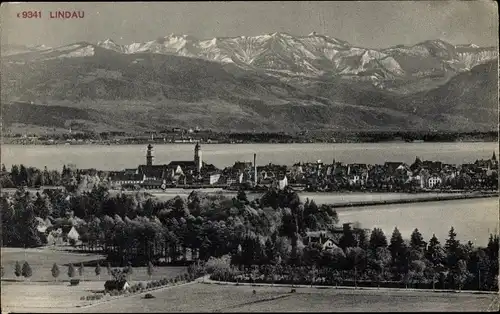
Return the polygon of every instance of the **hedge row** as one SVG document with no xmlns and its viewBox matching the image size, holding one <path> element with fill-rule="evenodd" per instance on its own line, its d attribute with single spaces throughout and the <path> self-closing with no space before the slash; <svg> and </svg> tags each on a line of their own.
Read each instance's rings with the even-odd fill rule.
<svg viewBox="0 0 500 314">
<path fill-rule="evenodd" d="M 170 284 L 176 284 L 182 282 L 191 282 L 197 278 L 192 274 L 185 273 L 169 279 L 167 278 L 163 278 L 159 280 L 150 281 L 145 285 L 141 282 L 130 286 L 127 290 L 117 290 L 105 291 L 104 296 L 107 293 L 111 296 L 132 295 L 130 294 L 141 293 L 148 291 L 146 290 L 167 286 Z M 82 296 L 79 300 L 100 300 L 104 295 L 97 294 L 97 295 L 86 296 Z"/>
</svg>

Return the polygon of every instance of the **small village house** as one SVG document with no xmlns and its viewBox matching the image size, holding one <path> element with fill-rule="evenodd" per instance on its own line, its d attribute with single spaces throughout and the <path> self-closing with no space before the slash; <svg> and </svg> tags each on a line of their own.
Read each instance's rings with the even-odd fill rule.
<svg viewBox="0 0 500 314">
<path fill-rule="evenodd" d="M 129 289 L 130 287 L 129 283 L 125 280 L 119 280 L 121 281 L 115 280 L 107 280 L 104 285 L 105 290 L 108 291 L 118 290 L 123 291 Z"/>
</svg>

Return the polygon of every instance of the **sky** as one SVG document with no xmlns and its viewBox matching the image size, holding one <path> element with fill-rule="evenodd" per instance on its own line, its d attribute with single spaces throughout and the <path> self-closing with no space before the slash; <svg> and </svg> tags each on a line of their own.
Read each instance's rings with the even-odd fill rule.
<svg viewBox="0 0 500 314">
<path fill-rule="evenodd" d="M 277 32 L 286 32 L 293 35 L 307 35 L 313 31 L 347 41 L 351 44 L 368 48 L 384 48 L 400 44 L 411 45 L 427 40 L 441 39 L 454 44 L 475 44 L 481 46 L 498 46 L 498 13 L 496 1 L 487 0 L 473 1 L 331 1 L 311 2 L 307 1 L 287 2 L 139 2 L 92 3 L 88 2 L 28 3 L 2 3 L 0 14 L 1 44 L 43 45 L 54 47 L 81 41 L 96 42 L 109 38 L 120 44 L 149 41 L 172 34 L 186 34 L 202 39 L 209 39 L 215 37 L 252 36 Z M 62 20 L 50 19 L 50 13 L 58 10 L 84 12 L 84 18 Z M 25 10 L 41 11 L 43 17 L 28 19 L 18 18 L 17 14 Z"/>
</svg>

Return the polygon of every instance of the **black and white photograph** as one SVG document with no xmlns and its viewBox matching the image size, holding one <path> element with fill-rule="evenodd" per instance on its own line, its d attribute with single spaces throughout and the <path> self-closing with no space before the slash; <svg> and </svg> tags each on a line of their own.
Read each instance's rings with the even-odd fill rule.
<svg viewBox="0 0 500 314">
<path fill-rule="evenodd" d="M 0 153 L 1 313 L 285 312 L 500 312 L 499 287 L 499 24 L 498 3 L 490 0 L 444 1 L 234 1 L 96 2 L 2 2 L 0 8 Z"/>
</svg>

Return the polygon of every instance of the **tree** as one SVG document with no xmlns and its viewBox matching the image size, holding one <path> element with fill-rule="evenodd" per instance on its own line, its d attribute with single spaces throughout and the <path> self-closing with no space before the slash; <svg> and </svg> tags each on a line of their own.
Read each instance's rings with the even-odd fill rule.
<svg viewBox="0 0 500 314">
<path fill-rule="evenodd" d="M 100 264 L 98 262 L 95 268 L 95 273 L 98 277 L 99 281 L 100 280 L 101 268 Z"/>
<path fill-rule="evenodd" d="M 242 189 L 241 191 L 240 189 L 237 195 L 237 199 L 241 202 L 246 203 L 248 203 L 248 199 L 246 194 L 244 190 Z"/>
<path fill-rule="evenodd" d="M 356 247 L 357 245 L 353 232 L 350 225 L 348 224 L 344 224 L 343 229 L 343 234 L 339 241 L 339 246 L 344 250 L 348 247 Z"/>
<path fill-rule="evenodd" d="M 374 280 L 379 283 L 384 279 L 384 275 L 386 268 L 389 264 L 391 260 L 391 254 L 389 250 L 385 247 L 379 246 L 373 251 L 369 251 L 370 258 L 369 263 L 370 261 L 370 267 L 372 280 Z"/>
<path fill-rule="evenodd" d="M 411 283 L 414 283 L 422 281 L 424 277 L 424 272 L 426 268 L 425 264 L 423 261 L 419 260 L 415 260 L 411 262 L 407 281 Z"/>
<path fill-rule="evenodd" d="M 22 276 L 26 278 L 30 278 L 32 275 L 32 270 L 28 262 L 26 261 L 25 261 L 22 268 Z"/>
<path fill-rule="evenodd" d="M 19 183 L 22 185 L 27 185 L 30 183 L 29 176 L 27 169 L 23 164 L 21 164 L 19 170 Z"/>
<path fill-rule="evenodd" d="M 14 273 L 16 277 L 20 277 L 22 275 L 22 271 L 20 263 L 17 260 L 15 266 L 15 271 Z"/>
<path fill-rule="evenodd" d="M 19 171 L 19 167 L 16 165 L 12 165 L 10 173 L 12 182 L 14 183 L 16 187 L 20 186 Z"/>
<path fill-rule="evenodd" d="M 84 267 L 83 262 L 82 262 L 79 267 L 78 269 L 79 275 L 80 276 L 83 278 L 84 278 Z"/>
<path fill-rule="evenodd" d="M 148 262 L 147 271 L 150 281 L 152 277 L 152 275 L 154 270 L 153 265 L 151 262 L 152 261 Z"/>
<path fill-rule="evenodd" d="M 426 244 L 423 239 L 422 235 L 417 228 L 412 232 L 411 237 L 410 245 L 413 250 L 417 250 L 421 252 L 423 252 L 424 248 L 425 248 Z"/>
<path fill-rule="evenodd" d="M 358 246 L 364 250 L 366 250 L 368 247 L 369 243 L 367 235 L 364 229 L 359 229 L 358 234 Z"/>
<path fill-rule="evenodd" d="M 107 273 L 110 277 L 111 280 L 112 271 L 111 266 L 111 265 L 108 261 L 107 265 L 106 270 L 107 268 Z"/>
<path fill-rule="evenodd" d="M 130 277 L 133 273 L 133 268 L 130 262 L 129 262 L 125 270 L 126 273 L 129 277 L 130 279 Z"/>
<path fill-rule="evenodd" d="M 276 258 L 277 250 L 274 243 L 271 239 L 272 238 L 268 238 L 265 243 L 265 251 L 266 259 L 268 263 L 272 264 L 275 262 Z"/>
<path fill-rule="evenodd" d="M 395 227 L 391 237 L 389 248 L 393 262 L 394 263 L 399 259 L 404 252 L 405 248 L 405 245 L 401 234 L 397 227 Z"/>
<path fill-rule="evenodd" d="M 434 233 L 431 239 L 430 238 L 429 244 L 425 253 L 425 256 L 432 266 L 429 270 L 431 275 L 432 275 L 433 289 L 435 288 L 435 284 L 438 280 L 440 275 L 445 269 L 443 264 L 446 259 L 446 254 L 444 250 L 441 245 Z"/>
<path fill-rule="evenodd" d="M 116 269 L 112 269 L 111 271 L 111 275 L 114 280 L 119 281 L 124 281 L 126 276 L 126 274 L 125 270 Z"/>
<path fill-rule="evenodd" d="M 355 247 L 353 248 L 347 248 L 346 253 L 347 256 L 349 261 L 349 264 L 353 266 L 354 270 L 354 275 L 355 285 L 357 288 L 357 272 L 359 267 L 363 265 L 363 263 L 366 259 L 366 254 L 365 250 L 359 247 Z"/>
<path fill-rule="evenodd" d="M 457 251 L 457 250 L 459 246 L 459 241 L 457 240 L 456 239 L 457 234 L 455 232 L 454 227 L 451 227 L 450 231 L 449 232 L 449 236 L 445 244 L 445 249 L 448 251 Z"/>
<path fill-rule="evenodd" d="M 445 247 L 447 255 L 447 265 L 450 270 L 452 270 L 456 268 L 459 259 L 459 255 L 460 243 L 456 238 L 456 234 L 453 227 L 451 227 L 448 238 L 446 241 Z"/>
<path fill-rule="evenodd" d="M 462 289 L 464 285 L 471 276 L 471 274 L 468 270 L 466 261 L 462 259 L 458 261 L 458 265 L 457 270 L 454 275 L 456 277 L 455 282 L 459 283 L 458 284 L 459 290 L 461 290 Z"/>
<path fill-rule="evenodd" d="M 305 264 L 309 266 L 312 266 L 317 264 L 320 260 L 322 248 L 320 243 L 315 242 L 311 242 L 313 243 L 310 243 L 304 248 L 303 253 L 303 259 Z"/>
<path fill-rule="evenodd" d="M 56 281 L 59 275 L 60 275 L 60 271 L 56 263 L 54 263 L 51 270 L 52 276 L 53 276 Z"/>
<path fill-rule="evenodd" d="M 374 228 L 371 234 L 369 243 L 369 247 L 372 251 L 376 251 L 376 249 L 380 247 L 385 248 L 387 247 L 387 239 L 382 229 L 378 228 Z"/>
<path fill-rule="evenodd" d="M 404 242 L 401 233 L 396 226 L 391 237 L 390 244 L 388 248 L 391 254 L 392 267 L 392 271 L 393 275 L 397 278 L 401 278 L 402 275 L 407 272 L 407 260 L 406 262 L 407 254 L 407 248 Z"/>
<path fill-rule="evenodd" d="M 73 278 L 75 275 L 75 269 L 73 265 L 74 264 L 70 264 L 68 267 L 68 271 L 67 273 L 69 278 Z"/>
</svg>

